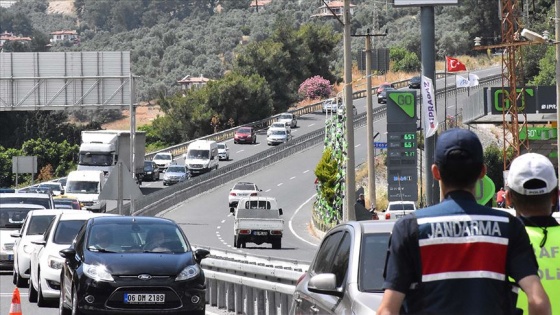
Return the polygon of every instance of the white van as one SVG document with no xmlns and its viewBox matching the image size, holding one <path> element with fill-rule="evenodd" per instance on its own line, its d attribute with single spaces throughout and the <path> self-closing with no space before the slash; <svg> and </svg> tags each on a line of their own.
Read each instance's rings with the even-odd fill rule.
<svg viewBox="0 0 560 315">
<path fill-rule="evenodd" d="M 106 212 L 106 201 L 102 200 L 97 200 L 106 181 L 106 179 L 103 171 L 86 170 L 84 171 L 74 171 L 70 172 L 67 178 L 66 190 L 65 193 L 78 199 L 84 206 L 83 210 L 89 210 L 93 212 Z"/>
<path fill-rule="evenodd" d="M 184 155 L 185 161 L 185 165 L 192 175 L 200 174 L 208 172 L 214 169 L 218 169 L 219 158 L 218 155 L 218 146 L 216 141 L 206 140 L 197 140 L 189 145 L 187 151 Z"/>
</svg>

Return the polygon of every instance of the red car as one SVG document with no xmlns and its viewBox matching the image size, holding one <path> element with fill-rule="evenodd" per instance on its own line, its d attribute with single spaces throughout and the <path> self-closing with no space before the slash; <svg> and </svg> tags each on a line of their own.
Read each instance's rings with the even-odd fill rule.
<svg viewBox="0 0 560 315">
<path fill-rule="evenodd" d="M 241 127 L 237 129 L 234 135 L 234 142 L 235 144 L 240 143 L 256 143 L 256 133 L 254 128 L 252 127 L 244 126 L 246 127 Z"/>
<path fill-rule="evenodd" d="M 379 94 L 386 88 L 392 88 L 393 86 L 392 84 L 388 82 L 383 82 L 385 83 L 380 84 L 378 88 L 377 89 L 377 94 Z"/>
</svg>

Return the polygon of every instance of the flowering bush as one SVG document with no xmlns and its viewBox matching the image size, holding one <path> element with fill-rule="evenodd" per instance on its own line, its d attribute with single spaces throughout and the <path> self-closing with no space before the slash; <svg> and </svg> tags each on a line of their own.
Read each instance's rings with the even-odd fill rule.
<svg viewBox="0 0 560 315">
<path fill-rule="evenodd" d="M 302 98 L 310 99 L 325 98 L 330 96 L 332 91 L 332 87 L 329 81 L 318 75 L 307 79 L 301 84 L 299 88 L 298 93 Z"/>
</svg>

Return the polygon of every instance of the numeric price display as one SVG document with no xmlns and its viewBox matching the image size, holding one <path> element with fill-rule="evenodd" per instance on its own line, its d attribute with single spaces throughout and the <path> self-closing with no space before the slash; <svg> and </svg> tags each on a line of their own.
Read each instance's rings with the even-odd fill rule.
<svg viewBox="0 0 560 315">
<path fill-rule="evenodd" d="M 408 165 L 413 163 L 405 162 L 410 159 L 415 163 L 417 156 L 417 137 L 415 132 L 390 132 L 388 135 L 388 164 L 393 165 Z"/>
</svg>

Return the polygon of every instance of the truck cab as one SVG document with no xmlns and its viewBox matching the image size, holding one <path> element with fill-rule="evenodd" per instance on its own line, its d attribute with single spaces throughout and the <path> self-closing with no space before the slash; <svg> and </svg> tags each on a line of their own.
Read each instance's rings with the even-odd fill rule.
<svg viewBox="0 0 560 315">
<path fill-rule="evenodd" d="M 283 231 L 284 220 L 280 217 L 284 213 L 278 205 L 275 198 L 271 197 L 254 197 L 250 198 L 244 198 L 240 199 L 236 208 L 229 209 L 234 215 L 234 247 L 239 248 L 245 248 L 247 243 L 254 243 L 258 245 L 265 243 L 270 243 L 273 249 L 281 249 L 281 242 Z"/>
<path fill-rule="evenodd" d="M 205 140 L 197 140 L 189 145 L 187 151 L 184 155 L 185 160 L 185 164 L 188 169 L 192 175 L 202 174 L 218 168 L 219 159 L 218 154 L 218 146 L 215 141 Z"/>
<path fill-rule="evenodd" d="M 93 212 L 106 212 L 106 201 L 97 199 L 106 181 L 105 175 L 103 171 L 95 171 L 89 170 L 87 171 L 74 171 L 70 172 L 67 178 L 66 190 L 65 193 L 78 199 L 80 203 L 84 205 L 83 209 L 92 211 Z"/>
</svg>

